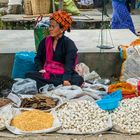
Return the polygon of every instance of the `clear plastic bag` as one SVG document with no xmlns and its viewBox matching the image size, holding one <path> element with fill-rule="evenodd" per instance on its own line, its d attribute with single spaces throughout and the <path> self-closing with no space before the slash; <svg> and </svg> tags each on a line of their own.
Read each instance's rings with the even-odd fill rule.
<svg viewBox="0 0 140 140">
<path fill-rule="evenodd" d="M 16 94 L 35 94 L 39 91 L 37 91 L 36 81 L 29 78 L 25 78 L 27 79 L 20 80 L 17 82 L 13 84 L 12 88 L 12 92 Z"/>
<path fill-rule="evenodd" d="M 79 87 L 75 85 L 71 85 L 73 86 L 68 86 L 58 87 L 53 91 L 53 95 L 54 94 L 58 96 L 65 97 L 65 98 L 70 100 L 71 99 L 75 98 L 80 95 L 82 94 L 82 89 Z"/>
<path fill-rule="evenodd" d="M 52 90 L 55 89 L 54 85 L 52 84 L 46 84 L 46 85 L 40 88 L 39 91 L 41 93 L 47 93 L 47 92 Z"/>
</svg>

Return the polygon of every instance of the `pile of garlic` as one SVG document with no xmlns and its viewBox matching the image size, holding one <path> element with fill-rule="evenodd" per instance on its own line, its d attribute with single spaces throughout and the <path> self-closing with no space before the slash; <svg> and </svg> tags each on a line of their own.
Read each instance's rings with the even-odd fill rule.
<svg viewBox="0 0 140 140">
<path fill-rule="evenodd" d="M 79 100 L 77 101 L 69 102 L 67 103 L 57 110 L 57 115 L 60 120 L 62 124 L 62 127 L 61 132 L 66 131 L 64 132 L 73 133 L 83 133 L 81 134 L 88 133 L 94 133 L 103 131 L 107 130 L 111 127 L 109 123 L 109 113 L 100 109 L 97 104 L 89 101 L 83 100 Z"/>
<path fill-rule="evenodd" d="M 122 100 L 120 103 L 120 106 L 115 110 L 114 111 L 111 116 L 112 118 L 113 124 L 115 129 L 118 131 L 126 133 L 135 134 L 140 132 L 140 97 L 135 98 Z"/>
</svg>

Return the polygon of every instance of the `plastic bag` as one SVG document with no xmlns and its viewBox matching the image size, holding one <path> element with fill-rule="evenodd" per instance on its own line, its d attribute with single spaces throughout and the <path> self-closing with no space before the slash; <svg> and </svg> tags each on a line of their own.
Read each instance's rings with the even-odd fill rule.
<svg viewBox="0 0 140 140">
<path fill-rule="evenodd" d="M 63 10 L 68 12 L 72 14 L 73 15 L 79 15 L 80 13 L 79 9 L 78 9 L 73 1 L 74 0 L 63 0 Z M 55 4 L 57 11 L 59 8 L 59 0 L 55 0 Z"/>
<path fill-rule="evenodd" d="M 99 75 L 97 75 L 99 74 L 94 71 L 91 72 L 91 73 L 84 75 L 84 79 L 85 81 L 90 80 L 101 79 Z"/>
<path fill-rule="evenodd" d="M 37 91 L 36 81 L 29 78 L 25 78 L 27 79 L 21 80 L 13 84 L 12 88 L 12 92 L 16 94 L 35 94 L 39 91 Z"/>
<path fill-rule="evenodd" d="M 55 89 L 54 85 L 52 84 L 46 84 L 46 85 L 40 88 L 39 91 L 41 93 L 47 93 L 47 92 L 52 90 Z"/>
<path fill-rule="evenodd" d="M 35 65 L 34 63 L 34 59 L 36 54 L 33 52 L 17 52 L 15 55 L 13 68 L 12 73 L 12 78 L 25 78 L 25 74 L 30 71 L 36 71 Z"/>
<path fill-rule="evenodd" d="M 79 75 L 83 77 L 88 74 L 90 73 L 89 68 L 86 64 L 82 63 L 80 63 L 75 66 L 75 70 Z"/>
<path fill-rule="evenodd" d="M 99 93 L 101 93 L 101 91 L 90 89 L 92 88 L 83 88 L 84 94 L 91 96 L 92 98 L 96 100 L 100 100 L 102 97 L 102 95 L 101 97 Z"/>
<path fill-rule="evenodd" d="M 67 99 L 72 99 L 80 95 L 81 93 L 82 95 L 82 89 L 80 87 L 73 85 L 71 86 L 65 86 L 56 88 L 53 92 L 53 94 L 64 97 Z"/>
<path fill-rule="evenodd" d="M 41 41 L 48 35 L 49 35 L 49 28 L 48 30 L 49 25 L 49 21 L 45 20 L 44 21 L 42 16 L 39 16 L 36 21 L 34 31 L 34 37 L 36 50 L 37 52 L 38 48 L 38 47 Z"/>
<path fill-rule="evenodd" d="M 72 101 L 76 100 L 74 101 L 79 100 L 86 100 L 91 102 L 95 102 L 95 98 L 94 100 L 91 96 L 87 95 L 84 95 L 78 98 L 79 99 L 75 98 L 77 99 L 72 99 Z"/>
</svg>

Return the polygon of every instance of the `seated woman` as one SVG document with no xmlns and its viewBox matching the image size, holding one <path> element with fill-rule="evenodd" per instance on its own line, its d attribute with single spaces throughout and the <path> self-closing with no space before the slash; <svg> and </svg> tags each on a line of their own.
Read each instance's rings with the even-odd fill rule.
<svg viewBox="0 0 140 140">
<path fill-rule="evenodd" d="M 65 30 L 70 32 L 70 27 L 72 23 L 72 18 L 64 11 L 57 11 L 50 16 L 50 24 L 49 28 L 50 36 L 47 37 L 42 40 L 39 46 L 36 57 L 35 58 L 35 63 L 38 70 L 38 72 L 30 72 L 26 74 L 26 78 L 30 78 L 36 80 L 38 89 L 43 86 L 47 84 L 53 84 L 56 86 L 62 84 L 65 86 L 74 85 L 81 86 L 83 82 L 83 78 L 74 70 L 77 63 L 77 51 L 78 51 L 73 41 L 64 35 Z"/>
<path fill-rule="evenodd" d="M 135 31 L 132 19 L 128 10 L 125 4 L 126 0 L 112 0 L 113 13 L 112 22 L 112 29 L 130 29 L 135 35 Z"/>
</svg>

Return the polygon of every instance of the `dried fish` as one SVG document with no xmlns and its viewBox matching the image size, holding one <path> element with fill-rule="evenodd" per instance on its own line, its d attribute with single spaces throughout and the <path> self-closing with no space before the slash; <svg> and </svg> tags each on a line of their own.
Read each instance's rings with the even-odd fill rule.
<svg viewBox="0 0 140 140">
<path fill-rule="evenodd" d="M 21 107 L 28 108 L 32 108 L 36 109 L 47 110 L 53 108 L 57 105 L 58 101 L 58 100 L 48 97 L 41 95 L 37 95 L 35 96 L 31 97 L 33 98 L 25 98 L 22 100 Z"/>
</svg>

